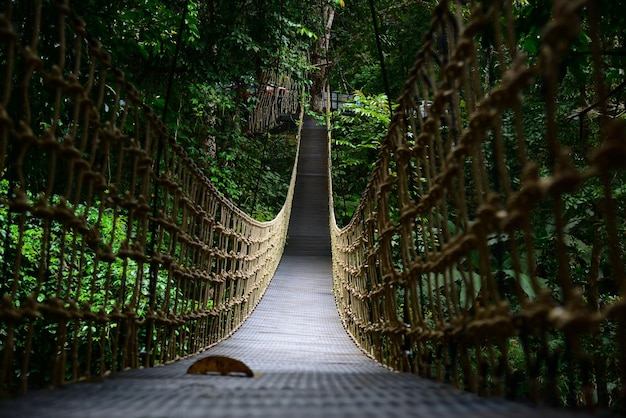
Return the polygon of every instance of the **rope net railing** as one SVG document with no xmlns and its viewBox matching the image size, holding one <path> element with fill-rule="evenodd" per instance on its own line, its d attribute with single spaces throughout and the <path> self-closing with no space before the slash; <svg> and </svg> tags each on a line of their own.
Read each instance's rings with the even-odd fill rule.
<svg viewBox="0 0 626 418">
<path fill-rule="evenodd" d="M 615 406 L 626 397 L 626 339 L 624 257 L 624 166 L 626 162 L 625 122 L 617 117 L 604 69 L 599 29 L 601 1 L 552 1 L 553 16 L 543 29 L 538 56 L 529 56 L 520 50 L 512 1 L 473 2 L 441 1 L 435 8 L 431 24 L 400 97 L 366 191 L 350 223 L 340 230 L 332 216 L 331 220 L 336 301 L 347 329 L 364 351 L 393 369 L 411 372 L 487 396 L 500 396 L 574 406 Z M 589 34 L 589 54 L 595 89 L 588 98 L 597 112 L 594 118 L 583 112 L 568 120 L 558 112 L 562 63 L 582 27 Z M 535 82 L 542 86 L 545 100 L 531 107 L 524 98 Z M 573 132 L 584 136 L 578 149 L 565 123 L 574 124 Z M 538 130 L 541 140 L 529 138 Z"/>
<path fill-rule="evenodd" d="M 142 100 L 138 91 L 124 79 L 124 73 L 112 65 L 110 55 L 86 31 L 84 22 L 73 14 L 67 1 L 34 1 L 23 8 L 8 0 L 0 8 L 0 294 L 0 394 L 24 392 L 29 387 L 57 386 L 69 381 L 97 378 L 116 370 L 163 364 L 197 352 L 231 334 L 251 312 L 266 289 L 281 258 L 287 231 L 296 171 L 295 165 L 286 204 L 273 221 L 262 223 L 252 219 L 224 198 L 168 134 L 164 124 Z"/>
<path fill-rule="evenodd" d="M 248 128 L 250 132 L 265 132 L 276 127 L 282 122 L 281 118 L 290 118 L 299 113 L 299 96 L 298 91 L 299 87 L 296 81 L 284 73 L 266 72 L 262 74 L 253 96 L 256 103 L 254 111 L 249 115 Z"/>
</svg>

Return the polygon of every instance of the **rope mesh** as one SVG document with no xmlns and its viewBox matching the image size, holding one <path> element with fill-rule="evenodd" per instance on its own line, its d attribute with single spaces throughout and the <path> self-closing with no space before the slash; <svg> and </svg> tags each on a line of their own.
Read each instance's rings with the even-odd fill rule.
<svg viewBox="0 0 626 418">
<path fill-rule="evenodd" d="M 626 288 L 623 265 L 624 197 L 622 193 L 626 145 L 625 124 L 611 113 L 605 90 L 598 29 L 599 1 L 554 1 L 553 17 L 543 31 L 541 48 L 537 57 L 529 57 L 518 49 L 512 1 L 488 1 L 489 8 L 474 1 L 470 15 L 465 16 L 463 1 L 440 1 L 435 9 L 431 23 L 404 88 L 366 191 L 350 223 L 341 230 L 331 218 L 335 291 L 340 313 L 349 332 L 364 350 L 389 367 L 452 383 L 457 387 L 484 395 L 531 397 L 534 401 L 605 406 L 624 397 L 626 362 L 624 299 Z M 585 156 L 573 150 L 557 111 L 561 64 L 583 23 L 589 33 L 599 117 L 585 120 L 596 147 Z M 577 254 L 572 229 L 593 222 L 588 272 L 573 271 Z M 545 103 L 532 111 L 539 126 L 524 126 L 529 110 L 523 96 L 534 81 L 544 85 Z M 603 256 L 609 266 L 602 280 L 607 291 L 600 299 L 598 260 Z M 566 209 L 573 201 L 592 208 L 584 219 Z M 540 255 L 555 265 L 549 278 L 536 262 Z M 541 128 L 544 140 L 531 148 L 529 131 Z M 543 229 L 551 233 L 548 249 L 538 232 Z M 481 41 L 493 39 L 489 52 Z"/>
<path fill-rule="evenodd" d="M 298 113 L 299 102 L 298 89 L 297 83 L 285 74 L 278 74 L 271 72 L 267 72 L 261 75 L 259 86 L 254 94 L 254 98 L 256 102 L 256 107 L 249 117 L 248 128 L 250 132 L 265 132 L 277 126 L 281 122 L 281 118 Z"/>
<path fill-rule="evenodd" d="M 72 14 L 67 1 L 21 3 L 5 1 L 0 14 L 0 150 L 0 254 L 1 264 L 0 345 L 1 352 L 0 393 L 24 392 L 29 386 L 55 385 L 102 376 L 110 371 L 163 364 L 196 352 L 230 335 L 253 310 L 273 276 L 284 247 L 295 180 L 293 175 L 285 206 L 273 221 L 263 223 L 253 220 L 224 199 L 181 147 L 174 143 L 161 120 L 142 101 L 139 93 L 111 63 L 110 55 L 86 31 L 84 22 Z"/>
</svg>

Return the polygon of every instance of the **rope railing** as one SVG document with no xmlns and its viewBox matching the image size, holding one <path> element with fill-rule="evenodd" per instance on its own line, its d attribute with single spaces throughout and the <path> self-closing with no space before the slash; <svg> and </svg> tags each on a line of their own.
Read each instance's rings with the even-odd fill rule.
<svg viewBox="0 0 626 418">
<path fill-rule="evenodd" d="M 531 58 L 519 49 L 512 1 L 488 1 L 489 7 L 473 2 L 470 14 L 464 1 L 440 1 L 404 88 L 367 188 L 350 223 L 340 230 L 331 214 L 335 297 L 346 328 L 365 352 L 393 369 L 412 372 L 476 393 L 587 407 L 614 405 L 626 399 L 626 283 L 624 275 L 624 170 L 626 159 L 625 123 L 611 113 L 600 50 L 599 1 L 553 1 L 553 16 L 544 29 L 539 54 Z M 577 149 L 564 123 L 572 123 L 558 112 L 561 64 L 583 23 L 589 37 L 595 83 L 598 118 L 577 115 L 587 137 Z M 544 101 L 531 108 L 524 96 L 534 83 L 543 85 Z M 531 143 L 531 132 L 541 131 L 541 140 Z M 493 39 L 487 51 L 484 40 Z"/>
<path fill-rule="evenodd" d="M 256 102 L 256 106 L 249 116 L 248 129 L 251 132 L 265 132 L 274 128 L 282 122 L 281 117 L 291 117 L 299 113 L 299 96 L 298 92 L 299 86 L 292 78 L 284 74 L 272 72 L 267 72 L 262 74 L 253 96 Z"/>
<path fill-rule="evenodd" d="M 87 33 L 84 22 L 73 15 L 67 1 L 21 3 L 7 0 L 0 10 L 0 189 L 0 395 L 24 392 L 30 387 L 57 386 L 67 382 L 101 377 L 116 370 L 164 364 L 202 350 L 231 334 L 252 311 L 266 289 L 280 260 L 286 237 L 297 167 L 293 168 L 291 186 L 283 208 L 272 222 L 256 222 L 225 199 L 168 133 L 163 123 L 142 100 L 139 92 L 123 77 L 99 42 Z"/>
</svg>

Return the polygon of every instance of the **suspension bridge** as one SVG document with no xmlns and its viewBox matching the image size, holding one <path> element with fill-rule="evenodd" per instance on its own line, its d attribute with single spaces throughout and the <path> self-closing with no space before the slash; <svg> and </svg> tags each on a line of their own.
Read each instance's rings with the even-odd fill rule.
<svg viewBox="0 0 626 418">
<path fill-rule="evenodd" d="M 2 258 L 0 332 L 2 355 L 0 416 L 293 416 L 500 416 L 609 414 L 604 409 L 624 400 L 625 336 L 621 195 L 626 148 L 624 124 L 613 115 L 599 60 L 594 61 L 598 91 L 597 147 L 582 167 L 573 162 L 560 134 L 556 111 L 559 61 L 578 32 L 581 7 L 593 10 L 595 2 L 555 2 L 554 18 L 545 29 L 540 57 L 532 63 L 517 48 L 510 2 L 493 2 L 489 8 L 475 7 L 469 19 L 454 2 L 443 1 L 436 7 L 431 25 L 402 94 L 363 200 L 349 225 L 340 229 L 334 220 L 328 130 L 308 119 L 302 122 L 290 189 L 283 209 L 272 222 L 256 222 L 224 198 L 168 134 L 163 125 L 65 1 L 37 5 L 34 16 L 20 16 L 8 0 L 0 16 L 3 82 L 0 99 Z M 592 184 L 600 190 L 601 216 L 592 217 L 612 267 L 610 274 L 617 292 L 601 300 L 591 272 L 584 286 L 568 272 L 571 251 L 563 200 Z M 525 141 L 522 93 L 534 77 L 545 82 L 546 156 L 529 155 Z M 552 213 L 556 276 L 548 287 L 535 266 L 534 212 L 539 207 Z M 479 79 L 476 37 L 487 30 L 495 35 L 499 79 L 487 86 Z M 244 362 L 251 370 L 252 378 L 227 359 L 211 374 L 186 373 L 200 359 L 226 357 Z M 512 286 L 505 292 L 502 286 L 502 247 L 510 256 Z M 592 350 L 603 336 L 618 355 L 607 360 Z M 58 40 L 38 36 L 43 24 L 57 25 Z M 597 24 L 590 31 L 592 53 L 599 54 Z M 253 123 L 272 125 L 264 111 Z M 564 399 L 578 410 L 558 408 Z M 270 98 L 270 114 L 281 114 Z M 26 35 L 16 28 L 34 28 Z M 31 25 L 13 23 L 28 18 Z"/>
</svg>

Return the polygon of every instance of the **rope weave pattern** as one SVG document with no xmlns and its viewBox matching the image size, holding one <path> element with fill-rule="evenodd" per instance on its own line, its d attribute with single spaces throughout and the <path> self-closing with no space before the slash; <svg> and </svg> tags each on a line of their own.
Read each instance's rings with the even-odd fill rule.
<svg viewBox="0 0 626 418">
<path fill-rule="evenodd" d="M 599 49 L 597 1 L 556 1 L 553 5 L 553 20 L 544 28 L 541 50 L 535 60 L 518 50 L 512 1 L 492 1 L 488 9 L 475 3 L 470 16 L 463 16 L 463 1 L 441 1 L 435 9 L 431 24 L 405 85 L 366 192 L 349 225 L 340 230 L 333 217 L 331 221 L 336 300 L 345 325 L 357 343 L 374 358 L 392 368 L 434 378 L 483 395 L 512 396 L 520 385 L 528 385 L 529 396 L 536 402 L 544 400 L 559 403 L 565 397 L 571 402 L 594 404 L 594 392 L 607 397 L 606 360 L 584 349 L 599 339 L 599 330 L 616 325 L 617 359 L 611 360 L 620 374 L 622 395 L 626 374 L 625 307 L 626 284 L 623 266 L 623 233 L 616 228 L 625 218 L 613 190 L 623 183 L 626 158 L 625 123 L 609 116 L 607 100 L 600 101 L 600 117 L 593 121 L 599 144 L 583 167 L 572 159 L 556 113 L 560 66 L 581 25 L 581 9 L 589 14 L 593 69 L 596 75 L 596 97 L 605 97 Z M 606 236 L 606 242 L 596 241 L 595 249 L 606 247 L 612 270 L 609 279 L 618 292 L 608 304 L 598 301 L 597 272 L 578 280 L 570 271 L 570 260 L 574 257 L 567 233 L 571 221 L 564 209 L 564 200 L 592 184 L 602 190 L 596 214 L 583 222 L 596 222 L 597 236 Z M 524 121 L 524 93 L 536 79 L 545 84 L 545 106 L 537 111 L 545 125 L 545 155 L 531 155 Z M 559 272 L 546 284 L 536 265 L 536 214 L 552 213 L 555 240 L 551 250 Z M 485 36 L 494 38 L 491 68 L 478 51 Z M 564 394 L 556 376 L 559 364 L 567 364 L 570 386 Z M 512 367 L 513 344 L 523 346 L 523 370 Z M 567 343 L 562 349 L 549 345 L 558 335 Z"/>
<path fill-rule="evenodd" d="M 60 385 L 66 382 L 102 376 L 110 371 L 163 364 L 197 352 L 231 334 L 253 310 L 274 275 L 284 247 L 295 180 L 294 174 L 284 208 L 272 222 L 260 223 L 247 216 L 219 194 L 202 171 L 186 156 L 185 151 L 171 140 L 161 120 L 142 101 L 139 93 L 111 63 L 110 55 L 86 31 L 84 22 L 73 16 L 67 1 L 19 3 L 7 0 L 0 11 L 0 220 L 0 289 L 3 297 L 0 303 L 0 393 L 24 392 L 29 386 Z M 41 28 L 56 28 L 57 38 L 42 35 Z"/>
<path fill-rule="evenodd" d="M 258 88 L 254 96 L 257 102 L 254 110 L 249 117 L 248 128 L 250 132 L 265 132 L 279 125 L 281 116 L 293 115 L 298 113 L 299 102 L 298 87 L 296 82 L 285 74 L 277 74 L 268 72 L 263 74 Z"/>
</svg>

